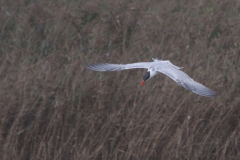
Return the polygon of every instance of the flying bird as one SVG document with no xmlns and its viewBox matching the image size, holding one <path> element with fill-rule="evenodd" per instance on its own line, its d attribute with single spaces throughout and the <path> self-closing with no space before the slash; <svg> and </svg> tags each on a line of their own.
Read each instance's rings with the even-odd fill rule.
<svg viewBox="0 0 240 160">
<path fill-rule="evenodd" d="M 95 71 L 118 71 L 137 68 L 145 68 L 149 70 L 143 75 L 143 80 L 141 84 L 141 86 L 148 80 L 156 75 L 161 72 L 162 73 L 168 76 L 172 79 L 179 85 L 199 95 L 207 97 L 213 97 L 217 95 L 215 92 L 201 84 L 195 81 L 182 71 L 180 69 L 184 68 L 183 67 L 179 67 L 172 64 L 170 61 L 166 60 L 161 60 L 153 58 L 153 62 L 142 62 L 127 64 L 111 64 L 105 63 L 95 64 L 91 64 L 87 65 L 87 69 L 88 68 Z"/>
</svg>

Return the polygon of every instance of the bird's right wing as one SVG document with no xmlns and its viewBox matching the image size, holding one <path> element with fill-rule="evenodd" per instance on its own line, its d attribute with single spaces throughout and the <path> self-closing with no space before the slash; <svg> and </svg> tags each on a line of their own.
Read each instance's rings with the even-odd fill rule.
<svg viewBox="0 0 240 160">
<path fill-rule="evenodd" d="M 95 71 L 119 71 L 128 69 L 141 68 L 149 68 L 149 67 L 152 62 L 138 62 L 140 63 L 124 64 L 111 64 L 105 63 L 95 64 L 91 64 L 87 65 L 87 69 L 88 68 Z"/>
</svg>

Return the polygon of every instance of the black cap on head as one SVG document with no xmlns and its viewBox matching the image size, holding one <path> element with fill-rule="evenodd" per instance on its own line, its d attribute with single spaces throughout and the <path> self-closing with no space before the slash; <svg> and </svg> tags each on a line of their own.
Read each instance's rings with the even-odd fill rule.
<svg viewBox="0 0 240 160">
<path fill-rule="evenodd" d="M 150 72 L 149 71 L 147 72 L 143 75 L 143 81 L 147 81 L 150 77 Z"/>
</svg>

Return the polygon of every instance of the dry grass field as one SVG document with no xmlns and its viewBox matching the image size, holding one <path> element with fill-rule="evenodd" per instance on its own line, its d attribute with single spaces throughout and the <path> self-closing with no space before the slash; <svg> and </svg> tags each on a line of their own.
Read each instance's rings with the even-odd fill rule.
<svg viewBox="0 0 240 160">
<path fill-rule="evenodd" d="M 41 0 L 1 0 L 0 5 L 0 155 L 1 160 L 138 160 L 162 160 L 167 159 L 198 160 L 240 160 L 240 2 L 236 0 L 145 0 L 138 1 L 118 0 L 114 1 L 108 0 Z M 95 63 L 132 63 L 142 61 L 152 61 L 151 57 L 170 61 L 184 70 L 190 77 L 217 92 L 219 96 L 210 98 L 199 96 L 179 86 L 167 76 L 160 74 L 148 81 L 144 86 L 140 87 L 142 76 L 147 70 L 141 69 L 128 70 L 119 72 L 96 72 L 86 68 L 86 64 Z"/>
</svg>

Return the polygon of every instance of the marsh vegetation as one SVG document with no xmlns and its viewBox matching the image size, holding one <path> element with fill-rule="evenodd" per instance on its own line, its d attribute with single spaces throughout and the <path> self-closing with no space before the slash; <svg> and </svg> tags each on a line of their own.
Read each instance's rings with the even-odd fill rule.
<svg viewBox="0 0 240 160">
<path fill-rule="evenodd" d="M 6 160 L 19 159 L 29 160 L 46 159 L 64 160 L 68 159 L 125 160 L 191 159 L 232 160 L 240 158 L 240 37 L 240 5 L 239 1 L 217 0 L 190 1 L 170 0 L 133 1 L 123 0 L 112 1 L 108 0 L 82 0 L 78 1 L 70 0 L 49 1 L 21 0 L 16 1 L 2 0 L 0 4 L 0 141 L 0 159 Z M 107 73 L 88 70 L 85 65 L 91 63 L 132 63 L 142 61 L 151 61 L 151 57 L 167 60 L 180 67 L 184 67 L 183 71 L 195 80 L 217 92 L 219 96 L 212 98 L 208 98 L 196 95 L 179 86 L 167 76 L 160 74 L 147 82 L 140 88 L 142 76 L 147 70 L 141 69 Z"/>
</svg>

